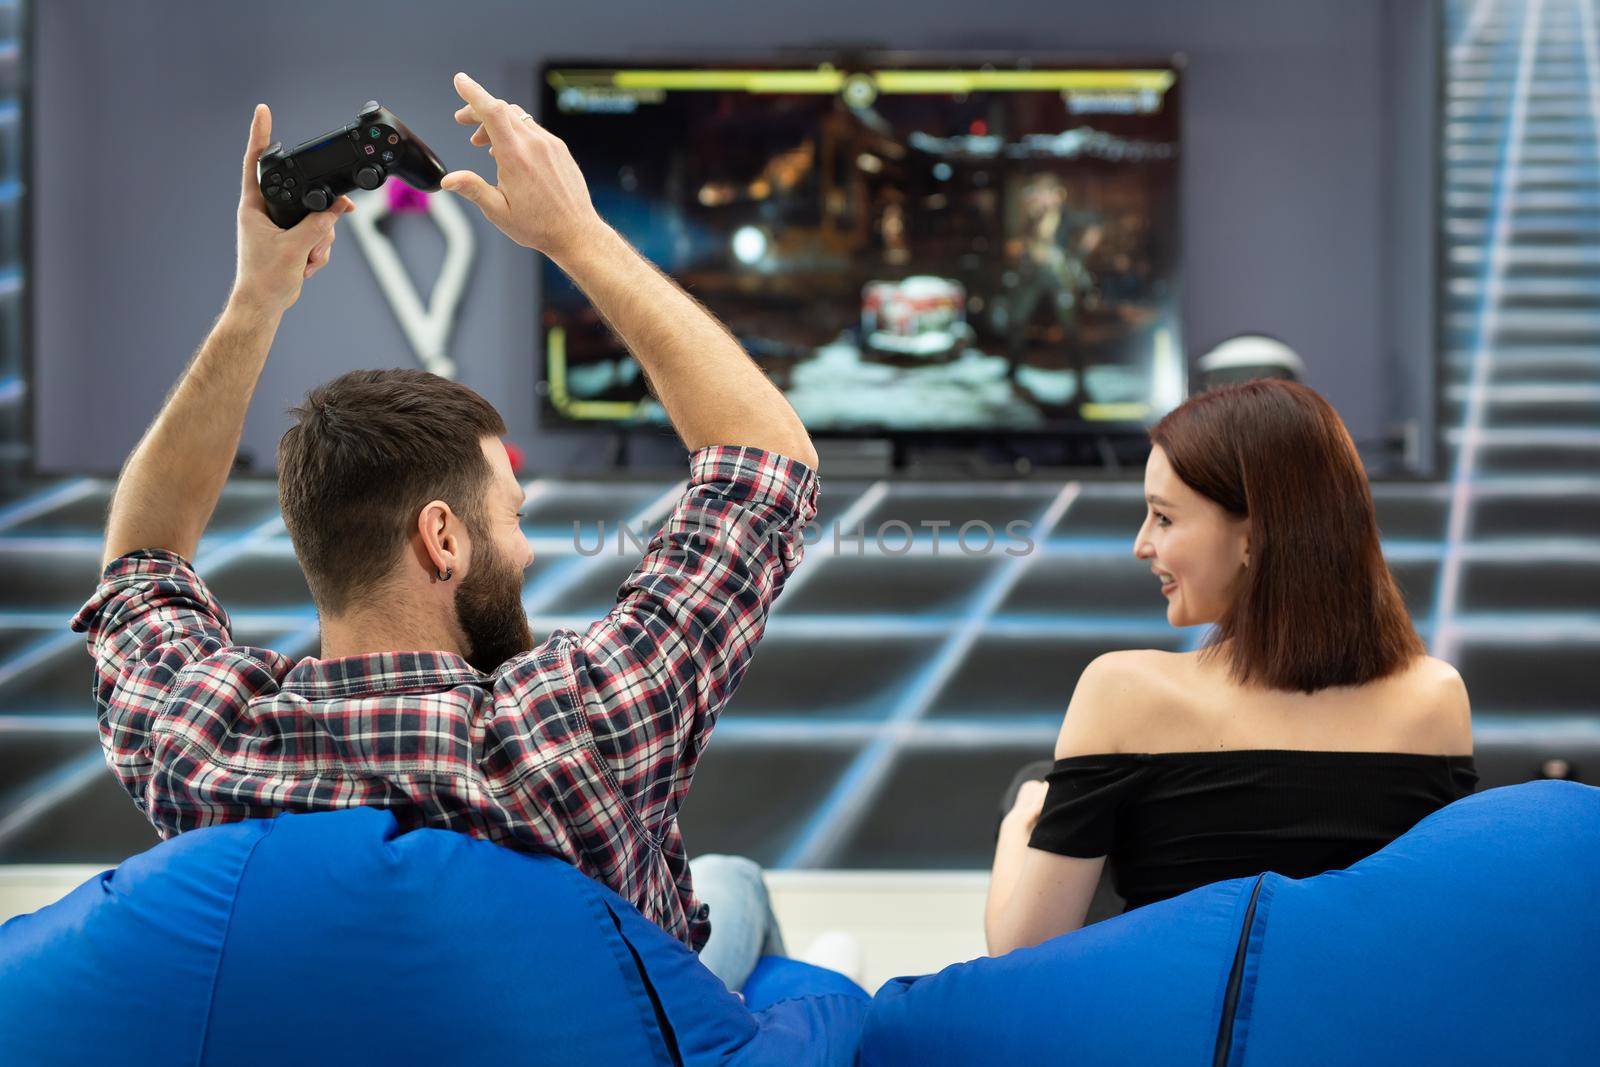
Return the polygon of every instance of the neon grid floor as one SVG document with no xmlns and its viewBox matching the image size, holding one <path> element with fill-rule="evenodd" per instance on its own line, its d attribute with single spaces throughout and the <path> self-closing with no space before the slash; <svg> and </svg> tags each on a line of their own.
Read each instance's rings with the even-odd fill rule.
<svg viewBox="0 0 1600 1067">
<path fill-rule="evenodd" d="M 716 730 L 682 817 L 690 851 L 742 852 L 774 867 L 981 868 L 989 864 L 998 793 L 1020 763 L 1047 755 L 1079 670 L 1098 653 L 1121 647 L 1193 648 L 1200 633 L 1170 630 L 1154 580 L 1129 550 L 1142 515 L 1138 483 L 847 483 L 824 475 L 823 538 L 781 599 L 752 667 Z M 1386 551 L 1425 639 L 1460 668 L 1473 695 L 1480 767 L 1486 787 L 1559 772 L 1600 783 L 1600 307 L 1600 59 L 1593 6 L 1573 0 L 1480 0 L 1447 7 L 1446 187 L 1443 191 L 1447 482 L 1374 487 Z M 88 656 L 65 622 L 94 587 L 110 482 L 76 478 L 0 503 L 0 627 L 0 862 L 115 862 L 155 840 L 103 764 L 97 747 Z M 538 554 L 524 594 L 536 636 L 602 616 L 639 553 L 616 553 L 615 524 L 654 527 L 680 489 L 662 482 L 587 483 L 533 480 L 525 525 Z M 196 563 L 234 618 L 237 640 L 300 656 L 316 653 L 316 619 L 267 481 L 228 486 Z M 953 532 L 967 521 L 1032 522 L 1033 553 L 963 553 Z M 879 549 L 870 534 L 896 518 L 922 533 L 905 552 L 898 531 Z M 574 550 L 573 522 L 589 547 L 600 522 L 613 532 L 608 549 L 592 557 Z M 951 522 L 935 544 L 923 522 Z M 846 538 L 833 553 L 832 526 Z"/>
</svg>

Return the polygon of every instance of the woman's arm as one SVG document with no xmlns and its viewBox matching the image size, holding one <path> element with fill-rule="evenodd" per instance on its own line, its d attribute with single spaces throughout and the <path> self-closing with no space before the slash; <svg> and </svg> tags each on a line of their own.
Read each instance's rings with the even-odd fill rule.
<svg viewBox="0 0 1600 1067">
<path fill-rule="evenodd" d="M 1011 811 L 1002 821 L 985 911 L 985 932 L 990 955 L 1001 955 L 1019 947 L 1037 944 L 1081 927 L 1098 885 L 1106 857 L 1083 858 L 1060 855 L 1029 847 L 1028 843 L 1043 807 L 1047 789 L 1043 782 L 1025 782 Z M 1078 681 L 1056 743 L 1055 759 L 1120 751 L 1120 733 L 1144 711 L 1138 699 L 1136 652 L 1111 652 L 1098 657 L 1085 668 Z"/>
<path fill-rule="evenodd" d="M 1018 948 L 1039 943 L 1082 926 L 1099 881 L 1106 857 L 1087 859 L 1062 856 L 1027 847 L 1047 792 L 1043 782 L 1028 782 L 1023 785 L 1013 808 L 1002 821 L 985 910 L 985 932 L 989 955 L 999 956 Z"/>
</svg>

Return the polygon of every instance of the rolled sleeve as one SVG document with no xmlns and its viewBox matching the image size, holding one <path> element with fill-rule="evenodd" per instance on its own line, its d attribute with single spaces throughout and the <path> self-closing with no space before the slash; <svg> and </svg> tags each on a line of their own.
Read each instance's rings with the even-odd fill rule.
<svg viewBox="0 0 1600 1067">
<path fill-rule="evenodd" d="M 99 588 L 69 623 L 73 631 L 86 634 L 86 643 L 95 665 L 94 694 L 106 759 L 132 797 L 144 808 L 145 784 L 151 772 L 150 733 L 178 674 L 188 665 L 232 644 L 230 619 L 186 559 L 166 550 L 139 550 L 112 561 L 104 570 Z"/>
<path fill-rule="evenodd" d="M 649 830 L 659 832 L 675 815 L 709 731 L 741 680 L 764 629 L 772 604 L 803 557 L 803 530 L 815 518 L 819 485 L 815 470 L 791 458 L 751 447 L 711 446 L 691 456 L 691 478 L 683 496 L 649 544 L 643 560 L 622 585 L 614 610 L 573 641 L 574 669 L 591 732 L 631 806 Z"/>
</svg>

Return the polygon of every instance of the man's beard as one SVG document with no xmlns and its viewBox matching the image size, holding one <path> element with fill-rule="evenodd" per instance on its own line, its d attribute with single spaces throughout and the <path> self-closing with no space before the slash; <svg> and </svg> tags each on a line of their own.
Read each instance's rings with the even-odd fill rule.
<svg viewBox="0 0 1600 1067">
<path fill-rule="evenodd" d="M 478 552 L 473 566 L 455 592 L 455 606 L 459 624 L 466 638 L 466 659 L 471 666 L 482 673 L 491 674 L 507 660 L 533 648 L 533 638 L 522 604 L 523 573 L 495 553 L 484 537 L 477 542 L 485 547 Z"/>
</svg>

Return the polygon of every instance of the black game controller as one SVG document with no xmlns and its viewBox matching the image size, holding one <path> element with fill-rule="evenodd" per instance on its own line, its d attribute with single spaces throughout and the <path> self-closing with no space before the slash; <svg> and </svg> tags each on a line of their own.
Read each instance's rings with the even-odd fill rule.
<svg viewBox="0 0 1600 1067">
<path fill-rule="evenodd" d="M 258 160 L 258 179 L 269 217 L 281 228 L 289 229 L 311 213 L 327 209 L 341 196 L 356 188 L 375 190 L 391 175 L 424 192 L 438 191 L 446 171 L 439 158 L 392 113 L 373 100 L 364 104 L 355 123 L 286 151 L 280 141 L 269 146 Z"/>
</svg>

